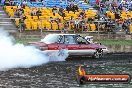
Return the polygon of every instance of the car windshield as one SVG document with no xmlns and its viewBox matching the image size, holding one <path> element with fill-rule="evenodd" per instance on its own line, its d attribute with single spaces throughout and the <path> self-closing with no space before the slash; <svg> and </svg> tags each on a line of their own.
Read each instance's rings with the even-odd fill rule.
<svg viewBox="0 0 132 88">
<path fill-rule="evenodd" d="M 47 36 L 43 39 L 41 39 L 41 43 L 42 42 L 49 44 L 58 42 L 58 40 L 60 36 L 59 35 L 49 34 L 50 35 L 45 35 Z"/>
<path fill-rule="evenodd" d="M 88 44 L 88 41 L 84 38 L 80 36 L 78 36 L 77 39 L 78 44 Z"/>
</svg>

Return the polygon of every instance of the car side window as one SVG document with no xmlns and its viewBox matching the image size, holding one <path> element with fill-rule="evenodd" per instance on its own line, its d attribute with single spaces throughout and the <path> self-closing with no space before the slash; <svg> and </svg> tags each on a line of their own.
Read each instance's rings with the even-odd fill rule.
<svg viewBox="0 0 132 88">
<path fill-rule="evenodd" d="M 72 35 L 65 35 L 65 44 L 76 44 L 75 37 Z"/>
<path fill-rule="evenodd" d="M 59 43 L 64 43 L 64 36 L 60 36 L 59 41 Z"/>
<path fill-rule="evenodd" d="M 78 44 L 88 44 L 87 40 L 84 38 L 80 36 L 78 36 L 76 40 Z"/>
</svg>

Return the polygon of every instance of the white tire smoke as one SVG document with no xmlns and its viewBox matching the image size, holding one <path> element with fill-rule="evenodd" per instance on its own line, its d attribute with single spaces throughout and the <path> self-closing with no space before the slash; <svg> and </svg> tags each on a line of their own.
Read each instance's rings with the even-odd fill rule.
<svg viewBox="0 0 132 88">
<path fill-rule="evenodd" d="M 13 68 L 23 67 L 25 68 L 34 66 L 39 65 L 46 63 L 50 61 L 63 61 L 68 57 L 68 53 L 67 50 L 63 50 L 58 52 L 53 53 L 49 55 L 47 55 L 44 51 L 43 53 L 39 50 L 34 47 L 29 46 L 25 46 L 22 44 L 13 44 L 13 37 L 9 36 L 8 33 L 7 33 L 1 29 L 0 30 L 0 70 L 7 70 Z"/>
</svg>

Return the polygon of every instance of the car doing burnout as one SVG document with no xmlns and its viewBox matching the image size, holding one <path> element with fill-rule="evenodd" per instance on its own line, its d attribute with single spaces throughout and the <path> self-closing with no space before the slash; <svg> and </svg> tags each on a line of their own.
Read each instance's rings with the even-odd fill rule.
<svg viewBox="0 0 132 88">
<path fill-rule="evenodd" d="M 108 51 L 106 46 L 100 44 L 92 43 L 91 43 L 86 39 L 80 35 L 74 34 L 49 34 L 47 35 L 46 35 L 44 39 L 43 39 L 39 42 L 29 42 L 29 46 L 30 45 L 34 46 L 38 48 L 42 51 L 48 52 L 49 53 L 57 51 L 64 49 L 67 49 L 68 50 L 68 54 L 72 56 L 78 55 L 81 56 L 91 56 L 95 58 L 99 58 L 103 56 L 102 55 L 107 53 Z"/>
</svg>

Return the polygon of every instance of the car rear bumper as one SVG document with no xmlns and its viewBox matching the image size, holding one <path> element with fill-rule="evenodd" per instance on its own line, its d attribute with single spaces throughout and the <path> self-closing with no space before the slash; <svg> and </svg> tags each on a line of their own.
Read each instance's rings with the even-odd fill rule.
<svg viewBox="0 0 132 88">
<path fill-rule="evenodd" d="M 62 52 L 66 52 L 70 55 L 78 55 L 76 56 L 85 55 L 93 55 L 95 51 L 96 52 L 97 51 L 93 49 L 89 50 L 66 50 Z M 46 50 L 42 52 L 44 52 L 44 53 L 48 54 L 52 54 L 62 51 L 60 50 Z"/>
</svg>

